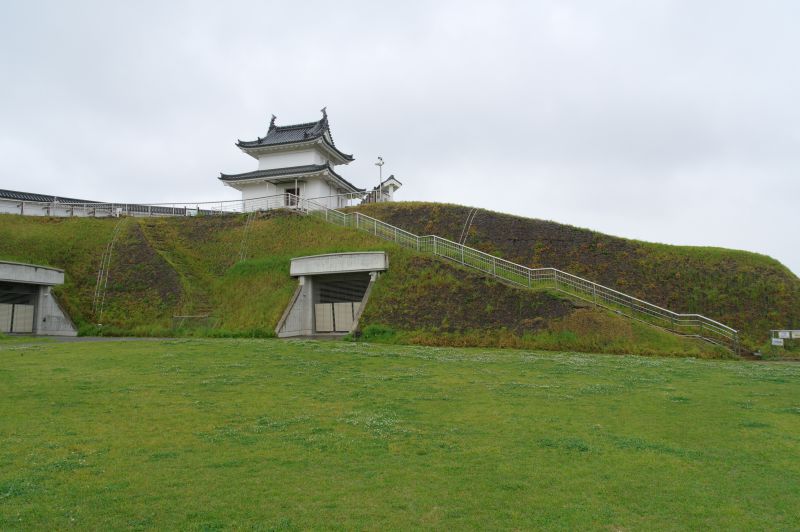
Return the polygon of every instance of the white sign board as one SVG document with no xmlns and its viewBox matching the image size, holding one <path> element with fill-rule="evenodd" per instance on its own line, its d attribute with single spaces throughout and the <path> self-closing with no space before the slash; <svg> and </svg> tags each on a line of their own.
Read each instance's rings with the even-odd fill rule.
<svg viewBox="0 0 800 532">
<path fill-rule="evenodd" d="M 783 339 L 789 339 L 791 336 L 791 332 L 789 331 L 778 331 L 778 338 Z"/>
<path fill-rule="evenodd" d="M 800 339 L 800 330 L 795 330 L 797 331 L 792 331 L 792 338 L 795 339 Z"/>
<path fill-rule="evenodd" d="M 780 338 L 772 338 L 772 345 L 775 346 L 784 346 L 784 339 Z"/>
</svg>

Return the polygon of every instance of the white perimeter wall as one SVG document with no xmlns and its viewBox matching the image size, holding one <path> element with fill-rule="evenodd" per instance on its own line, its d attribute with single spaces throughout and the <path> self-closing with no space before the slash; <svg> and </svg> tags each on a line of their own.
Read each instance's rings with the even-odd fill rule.
<svg viewBox="0 0 800 532">
<path fill-rule="evenodd" d="M 21 209 L 19 201 L 15 201 L 0 199 L 0 213 L 9 214 L 20 214 Z"/>
<path fill-rule="evenodd" d="M 84 207 L 68 208 L 62 205 L 45 203 L 45 204 L 33 202 L 23 202 L 16 200 L 0 199 L 0 214 L 23 214 L 27 216 L 44 216 L 67 217 L 71 216 L 80 217 L 107 217 L 113 214 L 107 209 L 97 211 L 89 205 Z"/>
</svg>

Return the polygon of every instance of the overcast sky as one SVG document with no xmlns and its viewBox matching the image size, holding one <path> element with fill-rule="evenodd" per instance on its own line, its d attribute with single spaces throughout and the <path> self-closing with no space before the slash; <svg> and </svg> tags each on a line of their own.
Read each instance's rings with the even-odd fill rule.
<svg viewBox="0 0 800 532">
<path fill-rule="evenodd" d="M 239 193 L 218 183 L 219 174 L 254 170 L 257 162 L 234 147 L 235 140 L 264 136 L 271 113 L 283 124 L 317 120 L 320 108 L 327 105 L 336 146 L 357 158 L 340 173 L 359 186 L 377 182 L 375 158 L 384 156 L 385 168 L 405 184 L 395 199 L 458 203 L 581 226 L 613 234 L 657 242 L 731 247 L 769 254 L 800 274 L 800 1 L 709 1 L 347 2 L 104 2 L 5 0 L 0 5 L 0 188 L 108 201 L 153 202 L 234 199 Z"/>
</svg>

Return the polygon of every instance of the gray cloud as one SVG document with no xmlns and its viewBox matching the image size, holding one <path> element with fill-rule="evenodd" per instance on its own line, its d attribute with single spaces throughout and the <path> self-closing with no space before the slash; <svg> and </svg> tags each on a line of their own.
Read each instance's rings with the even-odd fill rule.
<svg viewBox="0 0 800 532">
<path fill-rule="evenodd" d="M 0 64 L 5 82 L 0 86 L 0 188 L 121 201 L 197 201 L 237 197 L 217 182 L 217 173 L 253 170 L 255 163 L 232 146 L 235 139 L 263 135 L 271 112 L 283 123 L 316 119 L 323 104 L 328 106 L 337 143 L 358 159 L 341 173 L 359 185 L 375 182 L 374 157 L 382 154 L 389 170 L 406 183 L 398 198 L 461 203 L 584 226 L 624 236 L 665 242 L 733 247 L 768 253 L 800 273 L 800 149 L 800 73 L 794 66 L 800 38 L 794 28 L 800 9 L 795 2 L 685 2 L 664 0 L 655 2 L 377 2 L 226 2 L 7 2 L 0 6 Z"/>
</svg>

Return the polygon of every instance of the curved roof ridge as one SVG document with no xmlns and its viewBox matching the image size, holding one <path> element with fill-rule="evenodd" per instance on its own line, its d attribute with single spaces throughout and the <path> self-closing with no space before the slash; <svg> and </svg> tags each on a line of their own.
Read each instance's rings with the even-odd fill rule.
<svg viewBox="0 0 800 532">
<path fill-rule="evenodd" d="M 273 114 L 267 134 L 263 137 L 257 137 L 256 140 L 248 141 L 238 140 L 236 145 L 241 148 L 253 148 L 294 144 L 316 140 L 322 138 L 332 151 L 346 161 L 354 160 L 352 154 L 347 154 L 338 149 L 335 144 L 328 119 L 326 108 L 322 108 L 323 117 L 318 121 L 278 126 L 274 123 L 276 118 Z"/>
<path fill-rule="evenodd" d="M 285 129 L 308 128 L 317 125 L 319 121 L 309 122 L 305 123 L 293 124 L 278 126 L 276 125 L 274 129 L 279 129 L 277 130 Z"/>
</svg>

